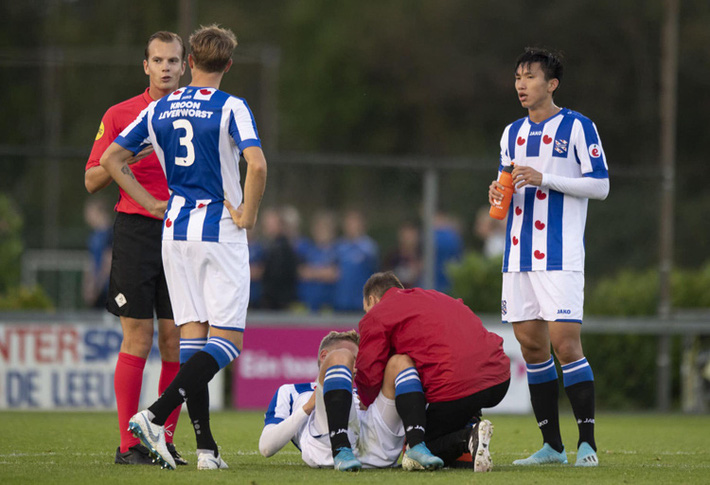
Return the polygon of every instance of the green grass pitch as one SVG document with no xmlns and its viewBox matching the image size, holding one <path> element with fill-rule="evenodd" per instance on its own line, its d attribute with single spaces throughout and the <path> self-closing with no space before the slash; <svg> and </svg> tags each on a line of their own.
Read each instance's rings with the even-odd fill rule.
<svg viewBox="0 0 710 485">
<path fill-rule="evenodd" d="M 263 418 L 262 412 L 214 412 L 212 419 L 213 432 L 230 469 L 197 472 L 194 454 L 194 439 L 186 411 L 182 414 L 175 440 L 176 445 L 191 464 L 173 472 L 149 466 L 114 466 L 113 460 L 118 441 L 115 415 L 111 413 L 77 412 L 0 412 L 0 483 L 4 485 L 55 483 L 104 485 L 113 483 L 188 484 L 220 483 L 241 484 L 277 484 L 384 483 L 388 485 L 407 484 L 469 483 L 494 484 L 530 483 L 619 484 L 630 483 L 681 484 L 710 483 L 710 416 L 639 414 L 602 414 L 597 417 L 597 432 L 600 466 L 594 469 L 583 469 L 572 466 L 514 467 L 511 461 L 528 455 L 539 447 L 540 439 L 533 416 L 488 415 L 496 428 L 491 444 L 494 469 L 492 473 L 474 475 L 471 470 L 446 469 L 435 472 L 405 472 L 400 469 L 384 470 L 364 470 L 357 473 L 347 473 L 326 469 L 311 469 L 302 463 L 299 453 L 291 444 L 272 458 L 266 459 L 258 454 L 257 445 Z M 562 430 L 570 461 L 574 463 L 576 447 L 576 428 L 572 415 L 562 415 Z"/>
</svg>

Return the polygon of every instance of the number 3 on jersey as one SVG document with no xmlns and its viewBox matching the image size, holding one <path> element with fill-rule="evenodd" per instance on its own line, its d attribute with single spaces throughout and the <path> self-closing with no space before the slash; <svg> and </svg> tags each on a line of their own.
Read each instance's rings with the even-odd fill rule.
<svg viewBox="0 0 710 485">
<path fill-rule="evenodd" d="M 189 166 L 193 164 L 195 159 L 195 154 L 194 145 L 192 144 L 193 134 L 193 128 L 190 122 L 185 119 L 179 119 L 172 122 L 174 130 L 185 129 L 185 135 L 179 138 L 180 145 L 185 146 L 187 152 L 185 157 L 175 157 L 175 164 L 181 166 Z"/>
</svg>

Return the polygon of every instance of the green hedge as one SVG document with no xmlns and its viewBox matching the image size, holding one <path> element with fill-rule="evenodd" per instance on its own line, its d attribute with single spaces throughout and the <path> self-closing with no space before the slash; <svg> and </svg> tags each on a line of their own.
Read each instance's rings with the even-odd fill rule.
<svg viewBox="0 0 710 485">
<path fill-rule="evenodd" d="M 487 258 L 476 252 L 471 252 L 466 254 L 460 263 L 451 265 L 447 268 L 452 284 L 452 297 L 461 298 L 475 313 L 500 313 L 501 307 L 501 297 L 502 279 L 501 274 L 502 258 Z"/>
<path fill-rule="evenodd" d="M 41 287 L 37 286 L 32 288 L 19 287 L 15 287 L 3 294 L 0 294 L 0 311 L 17 310 L 46 310 L 53 309 L 53 304 L 48 296 Z"/>
<path fill-rule="evenodd" d="M 39 287 L 31 288 L 20 288 L 21 255 L 23 251 L 22 234 L 23 220 L 13 201 L 4 194 L 0 194 L 0 310 L 50 309 L 53 305 L 45 292 Z"/>
<path fill-rule="evenodd" d="M 659 285 L 659 273 L 655 268 L 642 271 L 622 270 L 618 274 L 600 281 L 592 288 L 587 288 L 585 303 L 585 313 L 597 315 L 632 316 L 653 315 L 657 314 Z M 710 261 L 695 270 L 674 270 L 671 276 L 672 307 L 686 309 L 710 308 Z"/>
</svg>

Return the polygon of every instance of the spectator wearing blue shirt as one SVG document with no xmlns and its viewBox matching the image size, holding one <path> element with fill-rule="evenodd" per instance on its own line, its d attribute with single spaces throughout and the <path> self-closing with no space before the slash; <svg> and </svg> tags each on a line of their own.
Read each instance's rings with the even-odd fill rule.
<svg viewBox="0 0 710 485">
<path fill-rule="evenodd" d="M 262 296 L 262 282 L 264 267 L 264 243 L 256 232 L 253 230 L 247 232 L 249 252 L 250 284 L 249 308 L 256 308 L 260 305 L 260 301 Z"/>
<path fill-rule="evenodd" d="M 298 291 L 299 300 L 311 311 L 318 311 L 324 308 L 332 308 L 335 283 L 338 279 L 338 272 L 336 246 L 336 223 L 334 215 L 329 212 L 320 212 L 313 216 L 311 224 L 311 232 L 312 240 L 300 247 L 298 274 L 299 278 Z"/>
<path fill-rule="evenodd" d="M 301 234 L 300 228 L 301 224 L 301 217 L 298 209 L 291 205 L 284 205 L 280 211 L 281 217 L 284 228 L 284 232 L 296 254 L 300 259 L 310 245 L 309 239 Z"/>
<path fill-rule="evenodd" d="M 112 217 L 103 199 L 91 198 L 87 202 L 84 208 L 84 219 L 91 229 L 87 242 L 87 247 L 90 254 L 90 267 L 85 272 L 82 287 L 82 294 L 85 304 L 91 308 L 104 308 L 107 301 L 109 279 L 112 257 L 112 244 L 113 240 Z"/>
<path fill-rule="evenodd" d="M 435 289 L 440 292 L 449 293 L 451 288 L 451 283 L 447 273 L 447 265 L 460 261 L 463 253 L 463 244 L 462 240 L 457 222 L 447 215 L 443 213 L 438 213 L 435 218 L 434 225 L 436 250 L 435 269 Z"/>
<path fill-rule="evenodd" d="M 372 274 L 378 271 L 378 247 L 375 241 L 366 234 L 366 224 L 363 214 L 357 210 L 350 210 L 345 215 L 343 222 L 343 237 L 338 241 L 337 249 L 339 276 L 335 286 L 334 309 L 340 311 L 362 311 L 362 290 L 365 283 Z"/>
</svg>

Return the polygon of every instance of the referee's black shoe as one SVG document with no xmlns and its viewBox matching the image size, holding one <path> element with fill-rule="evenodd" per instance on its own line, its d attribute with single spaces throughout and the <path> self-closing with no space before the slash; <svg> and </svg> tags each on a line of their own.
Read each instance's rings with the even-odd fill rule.
<svg viewBox="0 0 710 485">
<path fill-rule="evenodd" d="M 115 464 L 128 465 L 157 465 L 150 456 L 147 448 L 141 444 L 130 447 L 126 452 L 120 452 L 120 447 L 117 448 L 115 458 Z"/>
<path fill-rule="evenodd" d="M 172 456 L 177 466 L 178 465 L 188 465 L 188 463 L 180 454 L 176 449 L 173 443 L 166 443 L 166 446 L 168 450 Z"/>
</svg>

